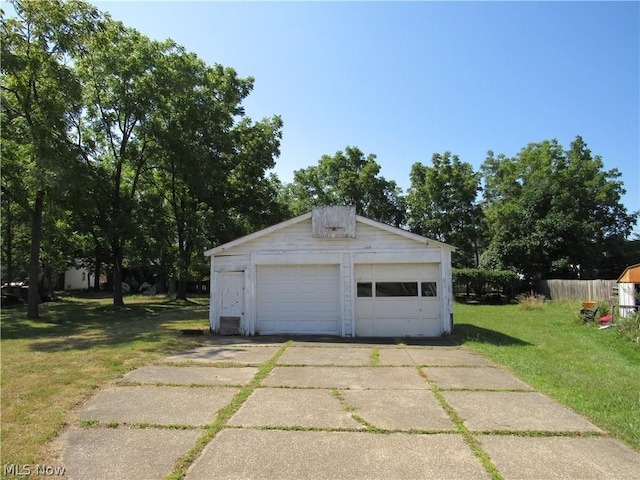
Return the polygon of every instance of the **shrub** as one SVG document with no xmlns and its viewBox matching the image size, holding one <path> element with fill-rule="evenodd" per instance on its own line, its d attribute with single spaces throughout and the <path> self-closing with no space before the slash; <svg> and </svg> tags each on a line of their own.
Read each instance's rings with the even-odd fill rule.
<svg viewBox="0 0 640 480">
<path fill-rule="evenodd" d="M 543 307 L 545 302 L 544 296 L 536 294 L 536 293 L 532 291 L 525 294 L 521 294 L 516 297 L 517 301 L 521 309 L 529 310 L 538 309 Z"/>
<path fill-rule="evenodd" d="M 598 302 L 598 307 L 597 318 L 611 314 L 611 306 L 608 302 L 600 301 L 602 302 Z"/>
<path fill-rule="evenodd" d="M 640 313 L 636 313 L 628 317 L 617 316 L 615 322 L 617 329 L 618 336 L 636 342 L 640 342 Z"/>
<path fill-rule="evenodd" d="M 461 269 L 453 269 L 453 282 L 456 287 L 465 286 L 468 295 L 472 291 L 477 295 L 483 295 L 487 286 L 494 290 L 497 290 L 505 293 L 518 287 L 520 282 L 518 275 L 514 272 L 507 270 L 491 270 L 476 268 L 465 268 Z"/>
</svg>

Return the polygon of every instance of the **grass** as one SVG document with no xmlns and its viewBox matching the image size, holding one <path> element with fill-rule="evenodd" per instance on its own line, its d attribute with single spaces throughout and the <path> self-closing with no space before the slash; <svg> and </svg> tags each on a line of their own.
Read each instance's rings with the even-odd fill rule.
<svg viewBox="0 0 640 480">
<path fill-rule="evenodd" d="M 471 433 L 465 425 L 463 420 L 448 403 L 435 382 L 429 380 L 419 367 L 417 367 L 419 373 L 429 385 L 436 399 L 455 426 L 457 431 L 462 434 L 466 443 L 470 446 L 474 454 L 480 461 L 487 472 L 491 476 L 492 480 L 504 480 L 500 474 L 488 455 L 482 448 L 480 443 Z"/>
<path fill-rule="evenodd" d="M 126 296 L 127 307 L 114 310 L 111 298 L 91 298 L 67 297 L 63 301 L 41 304 L 41 319 L 36 321 L 26 320 L 26 308 L 20 307 L 2 310 L 1 353 L 2 421 L 1 434 L 3 463 L 28 464 L 46 464 L 48 459 L 47 444 L 68 423 L 70 411 L 101 385 L 129 371 L 170 354 L 198 345 L 198 337 L 183 337 L 178 330 L 185 328 L 207 328 L 208 297 L 189 302 L 177 302 L 158 297 Z"/>
<path fill-rule="evenodd" d="M 168 301 L 162 297 L 126 297 L 127 308 L 114 309 L 109 298 L 70 298 L 42 305 L 42 320 L 28 321 L 24 308 L 2 309 L 1 367 L 2 397 L 2 462 L 22 465 L 47 464 L 51 458 L 46 445 L 70 422 L 72 409 L 91 395 L 100 386 L 133 369 L 206 342 L 206 337 L 182 336 L 179 329 L 207 328 L 208 297 L 189 302 Z M 590 419 L 595 424 L 640 451 L 640 349 L 637 344 L 620 338 L 614 329 L 598 330 L 577 320 L 578 302 L 545 304 L 539 308 L 524 311 L 516 305 L 497 306 L 455 304 L 455 335 L 466 346 L 481 353 L 511 370 L 517 377 Z M 195 449 L 181 459 L 174 473 L 178 478 L 208 440 L 217 432 L 274 365 L 274 358 L 256 374 L 252 383 L 241 391 L 229 407 L 207 431 Z M 376 364 L 378 355 L 372 352 L 371 363 Z M 91 427 L 94 422 L 88 421 L 82 426 Z"/>
<path fill-rule="evenodd" d="M 454 334 L 463 344 L 511 370 L 517 377 L 580 414 L 640 452 L 640 349 L 637 343 L 620 338 L 615 328 L 600 330 L 589 324 L 583 324 L 576 314 L 580 309 L 580 302 L 549 302 L 538 308 L 524 310 L 517 305 L 493 306 L 456 304 L 454 308 L 455 322 Z"/>
</svg>

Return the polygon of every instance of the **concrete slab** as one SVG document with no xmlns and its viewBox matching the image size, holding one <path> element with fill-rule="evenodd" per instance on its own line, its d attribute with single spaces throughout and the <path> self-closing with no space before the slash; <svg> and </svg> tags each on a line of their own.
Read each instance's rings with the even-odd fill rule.
<svg viewBox="0 0 640 480">
<path fill-rule="evenodd" d="M 234 416 L 227 423 L 234 426 L 291 426 L 329 428 L 364 428 L 361 424 L 353 419 L 343 408 L 339 399 L 333 396 L 331 390 L 307 389 L 299 389 L 261 388 L 254 391 Z"/>
<path fill-rule="evenodd" d="M 371 364 L 371 358 L 372 348 L 339 346 L 335 347 L 303 347 L 289 346 L 278 360 L 278 364 L 307 365 L 331 365 L 354 366 L 367 366 Z"/>
<path fill-rule="evenodd" d="M 424 367 L 422 370 L 430 380 L 435 381 L 439 389 L 492 389 L 497 390 L 501 389 L 506 390 L 520 389 L 525 390 L 533 390 L 530 386 L 519 380 L 509 373 L 497 368 L 485 367 Z"/>
<path fill-rule="evenodd" d="M 584 417 L 580 416 L 556 402 L 537 392 L 494 392 L 472 391 L 443 391 L 442 393 L 446 400 L 460 416 L 471 431 L 573 431 L 580 432 L 593 431 L 602 432 L 599 428 L 587 421 Z"/>
<path fill-rule="evenodd" d="M 166 362 L 183 362 L 230 363 L 228 362 L 253 365 L 257 365 L 268 361 L 278 350 L 280 346 L 257 346 L 240 345 L 236 346 L 210 346 L 193 349 L 181 354 L 165 358 Z"/>
<path fill-rule="evenodd" d="M 359 479 L 415 479 L 419 478 L 440 479 L 464 478 L 475 479 L 490 478 L 461 436 L 454 434 L 412 435 L 402 433 L 379 434 L 352 432 L 284 431 L 270 430 L 231 429 L 220 432 L 205 448 L 200 456 L 188 470 L 185 479 L 190 480 L 208 480 L 216 478 L 235 479 L 276 479 L 315 480 L 319 478 L 348 480 Z"/>
<path fill-rule="evenodd" d="M 355 414 L 377 427 L 390 430 L 455 430 L 455 426 L 438 402 L 431 391 L 421 390 L 405 390 L 401 391 L 379 390 L 345 390 L 340 392 L 348 405 L 355 407 Z"/>
<path fill-rule="evenodd" d="M 408 354 L 417 365 L 434 366 L 488 366 L 492 365 L 489 361 L 479 355 L 460 348 L 442 347 L 444 348 L 406 348 Z"/>
<path fill-rule="evenodd" d="M 135 479 L 163 479 L 170 473 L 176 460 L 194 446 L 198 438 L 204 433 L 200 430 L 148 429 L 109 428 L 105 429 L 97 428 L 85 429 L 71 428 L 62 434 L 56 441 L 56 447 L 62 450 L 62 463 L 65 468 L 65 477 L 74 480 L 95 479 L 110 480 Z"/>
<path fill-rule="evenodd" d="M 429 389 L 427 382 L 420 376 L 416 368 L 412 367 L 318 367 L 310 366 L 308 367 L 275 367 L 261 384 L 263 386 L 309 387 L 322 388 L 365 389 L 385 389 L 412 390 Z"/>
<path fill-rule="evenodd" d="M 258 371 L 258 367 L 227 367 L 223 368 L 198 366 L 149 366 L 139 368 L 124 375 L 123 379 L 128 381 L 144 383 L 154 383 L 195 385 L 244 385 L 248 384 Z"/>
<path fill-rule="evenodd" d="M 493 436 L 482 435 L 477 437 L 503 477 L 525 480 L 552 479 L 591 479 L 596 480 L 640 479 L 640 455 L 616 440 L 607 438 L 585 437 L 539 437 Z"/>
<path fill-rule="evenodd" d="M 224 406 L 230 402 L 239 389 L 234 388 L 180 387 L 137 386 L 133 387 L 114 387 L 104 390 L 82 407 L 78 413 L 79 418 L 85 420 L 95 419 L 104 422 L 135 423 L 147 423 L 155 425 L 183 425 L 200 426 L 212 423 L 215 419 L 217 412 Z"/>
<path fill-rule="evenodd" d="M 378 353 L 379 355 L 379 360 L 378 365 L 383 366 L 414 366 L 415 362 L 409 355 L 406 348 L 380 348 Z"/>
</svg>

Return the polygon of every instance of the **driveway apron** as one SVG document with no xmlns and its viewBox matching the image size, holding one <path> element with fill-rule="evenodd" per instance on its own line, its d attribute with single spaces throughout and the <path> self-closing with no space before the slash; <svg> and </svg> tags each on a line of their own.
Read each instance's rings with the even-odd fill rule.
<svg viewBox="0 0 640 480">
<path fill-rule="evenodd" d="M 68 479 L 142 479 L 185 478 L 189 480 L 230 479 L 500 479 L 574 478 L 589 479 L 640 479 L 640 455 L 582 417 L 540 393 L 481 356 L 459 346 L 419 346 L 291 340 L 245 340 L 212 338 L 210 344 L 132 371 L 100 391 L 77 410 L 71 426 L 54 442 Z"/>
</svg>

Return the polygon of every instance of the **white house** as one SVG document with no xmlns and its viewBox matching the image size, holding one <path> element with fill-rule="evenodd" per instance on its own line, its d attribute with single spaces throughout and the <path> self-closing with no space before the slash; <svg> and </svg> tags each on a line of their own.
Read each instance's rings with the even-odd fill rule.
<svg viewBox="0 0 640 480">
<path fill-rule="evenodd" d="M 367 337 L 437 337 L 451 333 L 453 327 L 451 254 L 454 247 L 357 215 L 354 207 L 330 206 L 316 208 L 310 212 L 206 251 L 205 255 L 211 257 L 210 324 L 212 330 L 222 334 L 313 334 Z"/>
</svg>

